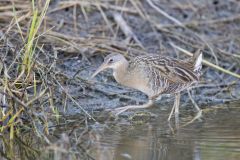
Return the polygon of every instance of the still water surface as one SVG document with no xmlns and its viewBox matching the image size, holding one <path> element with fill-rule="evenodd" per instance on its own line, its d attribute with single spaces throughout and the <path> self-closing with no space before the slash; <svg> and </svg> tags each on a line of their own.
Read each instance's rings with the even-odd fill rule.
<svg viewBox="0 0 240 160">
<path fill-rule="evenodd" d="M 196 114 L 191 107 L 185 107 L 189 109 L 180 108 L 180 126 L 177 130 L 173 118 L 170 124 L 167 120 L 170 111 L 170 107 L 155 107 L 145 110 L 156 116 L 152 117 L 140 111 L 131 112 L 124 117 L 120 117 L 118 120 L 110 119 L 108 115 L 103 114 L 103 116 L 109 119 L 97 119 L 101 124 L 91 123 L 85 124 L 85 118 L 81 120 L 78 115 L 75 117 L 66 117 L 59 124 L 48 128 L 50 132 L 46 138 L 50 141 L 46 144 L 46 139 L 40 138 L 23 128 L 12 142 L 7 134 L 0 135 L 0 159 L 19 159 L 70 160 L 74 159 L 119 160 L 240 160 L 240 110 L 239 103 L 229 105 L 212 107 L 204 110 L 201 120 L 197 120 L 190 124 L 187 124 Z"/>
<path fill-rule="evenodd" d="M 207 110 L 204 111 L 201 120 L 197 120 L 187 126 L 186 124 L 194 117 L 186 115 L 192 114 L 181 108 L 180 128 L 177 130 L 173 122 L 171 125 L 167 122 L 168 110 L 150 109 L 150 112 L 155 113 L 157 117 L 144 122 L 138 121 L 129 121 L 124 118 L 110 128 L 102 127 L 104 128 L 98 127 L 98 134 L 90 153 L 95 159 L 108 160 L 114 159 L 117 160 L 193 160 L 240 160 L 240 107 L 236 104 L 233 106 L 228 106 Z"/>
</svg>

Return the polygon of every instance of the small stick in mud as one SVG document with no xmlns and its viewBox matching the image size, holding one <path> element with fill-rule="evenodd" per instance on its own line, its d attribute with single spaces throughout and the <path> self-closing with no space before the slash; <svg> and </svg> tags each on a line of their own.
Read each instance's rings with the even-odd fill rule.
<svg viewBox="0 0 240 160">
<path fill-rule="evenodd" d="M 126 40 L 128 44 L 131 40 L 132 39 L 134 39 L 135 43 L 136 41 L 140 47 L 144 49 L 144 48 L 142 44 L 138 39 L 136 35 L 135 35 L 130 27 L 131 26 L 128 26 L 126 22 L 121 15 L 121 14 L 118 13 L 114 13 L 113 15 L 114 19 L 119 26 L 122 31 L 127 38 L 127 40 Z"/>
</svg>

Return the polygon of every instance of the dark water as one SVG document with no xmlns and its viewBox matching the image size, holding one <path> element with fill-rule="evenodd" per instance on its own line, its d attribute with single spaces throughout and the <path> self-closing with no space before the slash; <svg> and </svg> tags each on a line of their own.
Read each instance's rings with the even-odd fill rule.
<svg viewBox="0 0 240 160">
<path fill-rule="evenodd" d="M 197 120 L 190 124 L 186 125 L 187 122 L 191 121 L 193 113 L 180 109 L 181 114 L 180 121 L 180 128 L 176 129 L 175 124 L 171 122 L 171 126 L 167 121 L 168 111 L 157 109 L 150 109 L 150 112 L 155 113 L 158 117 L 144 122 L 138 121 L 131 121 L 122 120 L 110 128 L 107 129 L 99 127 L 99 131 L 96 139 L 94 142 L 94 146 L 91 150 L 90 155 L 96 159 L 107 160 L 115 159 L 118 160 L 126 160 L 130 159 L 137 160 L 240 160 L 240 107 L 236 104 L 232 106 L 217 106 L 213 109 L 204 109 L 202 120 Z"/>
</svg>

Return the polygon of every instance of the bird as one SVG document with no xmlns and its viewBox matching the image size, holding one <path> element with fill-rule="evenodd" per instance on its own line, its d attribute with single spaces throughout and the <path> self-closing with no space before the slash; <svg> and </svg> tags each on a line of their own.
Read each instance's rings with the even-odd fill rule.
<svg viewBox="0 0 240 160">
<path fill-rule="evenodd" d="M 148 96 L 148 102 L 144 104 L 140 105 L 131 105 L 115 109 L 116 115 L 131 109 L 147 108 L 153 105 L 156 100 L 164 94 L 171 94 L 175 95 L 174 104 L 168 118 L 169 122 L 171 118 L 174 111 L 177 118 L 179 114 L 180 96 L 180 92 L 187 89 L 192 85 L 200 80 L 202 64 L 202 51 L 199 49 L 191 58 L 184 60 L 180 60 L 173 57 L 163 56 L 156 54 L 140 55 L 128 61 L 122 54 L 118 53 L 112 53 L 106 56 L 103 62 L 96 71 L 92 74 L 91 78 L 93 78 L 99 73 L 104 70 L 109 69 L 113 69 L 113 76 L 116 81 L 117 82 L 122 85 L 128 87 L 138 90 L 142 92 Z M 200 111 L 200 107 L 195 106 L 198 111 Z"/>
</svg>

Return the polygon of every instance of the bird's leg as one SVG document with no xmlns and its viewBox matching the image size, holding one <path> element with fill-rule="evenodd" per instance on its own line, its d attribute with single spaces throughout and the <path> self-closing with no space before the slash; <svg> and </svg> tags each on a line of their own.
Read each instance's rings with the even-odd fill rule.
<svg viewBox="0 0 240 160">
<path fill-rule="evenodd" d="M 168 118 L 168 120 L 169 122 L 172 116 L 174 110 L 175 112 L 175 119 L 178 119 L 179 117 L 179 111 L 180 97 L 180 93 L 176 93 L 175 95 L 175 99 L 174 104 Z"/>
<path fill-rule="evenodd" d="M 201 111 L 201 110 L 193 99 L 189 89 L 187 89 L 188 95 L 191 101 L 198 112 Z"/>
<path fill-rule="evenodd" d="M 179 112 L 180 98 L 180 93 L 176 93 L 175 96 L 175 124 L 178 129 L 179 127 Z"/>
<path fill-rule="evenodd" d="M 169 122 L 171 118 L 174 110 L 175 110 L 175 102 L 174 104 L 169 115 L 168 120 Z"/>
<path fill-rule="evenodd" d="M 179 115 L 179 111 L 180 99 L 180 93 L 176 93 L 175 96 L 175 117 Z"/>
<path fill-rule="evenodd" d="M 118 108 L 113 111 L 114 114 L 117 115 L 118 115 L 130 109 L 140 109 L 147 108 L 152 106 L 154 101 L 151 99 L 148 101 L 148 103 L 140 105 L 131 105 Z"/>
<path fill-rule="evenodd" d="M 202 111 L 198 106 L 197 104 L 192 97 L 192 96 L 189 89 L 187 89 L 188 94 L 191 101 L 198 112 L 197 114 L 194 118 L 194 120 L 199 119 L 202 115 Z"/>
</svg>

